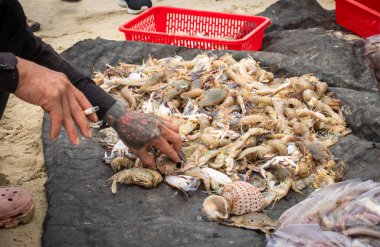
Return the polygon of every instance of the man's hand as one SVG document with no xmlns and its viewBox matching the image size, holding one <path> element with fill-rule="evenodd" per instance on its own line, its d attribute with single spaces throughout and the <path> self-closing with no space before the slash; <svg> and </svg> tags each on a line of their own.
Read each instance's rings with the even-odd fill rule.
<svg viewBox="0 0 380 247">
<path fill-rule="evenodd" d="M 132 152 L 140 158 L 143 163 L 153 169 L 156 169 L 154 157 L 146 151 L 153 146 L 155 147 L 165 154 L 175 162 L 180 162 L 179 155 L 181 148 L 181 140 L 178 134 L 179 130 L 178 126 L 174 124 L 168 119 L 164 119 L 154 115 L 147 114 L 130 111 L 125 111 L 116 103 L 107 112 L 105 118 L 106 120 L 117 132 L 122 141 L 129 147 Z"/>
<path fill-rule="evenodd" d="M 91 137 L 91 133 L 89 123 L 87 117 L 82 110 L 92 107 L 90 103 L 84 95 L 72 85 L 66 76 L 62 73 L 56 72 L 24 59 L 17 57 L 18 63 L 17 67 L 19 74 L 19 84 L 14 94 L 19 98 L 29 103 L 41 106 L 44 110 L 50 114 L 51 124 L 50 136 L 53 140 L 58 136 L 62 123 L 65 128 L 72 144 L 79 144 L 79 140 L 77 132 L 75 128 L 75 124 L 79 126 L 81 133 L 86 137 Z M 92 121 L 96 122 L 97 118 L 96 113 L 89 116 Z"/>
</svg>

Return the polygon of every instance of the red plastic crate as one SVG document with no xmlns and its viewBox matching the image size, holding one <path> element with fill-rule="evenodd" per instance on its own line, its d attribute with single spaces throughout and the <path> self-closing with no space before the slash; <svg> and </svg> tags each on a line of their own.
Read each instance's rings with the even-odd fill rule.
<svg viewBox="0 0 380 247">
<path fill-rule="evenodd" d="M 360 36 L 365 38 L 376 34 L 380 34 L 380 0 L 336 0 L 336 22 L 347 29 Z"/>
<path fill-rule="evenodd" d="M 125 34 L 126 40 L 148 42 L 159 43 L 194 48 L 213 50 L 227 49 L 234 50 L 260 50 L 265 29 L 270 23 L 270 19 L 265 17 L 220 13 L 161 6 L 153 7 L 131 20 L 120 26 L 119 30 Z"/>
</svg>

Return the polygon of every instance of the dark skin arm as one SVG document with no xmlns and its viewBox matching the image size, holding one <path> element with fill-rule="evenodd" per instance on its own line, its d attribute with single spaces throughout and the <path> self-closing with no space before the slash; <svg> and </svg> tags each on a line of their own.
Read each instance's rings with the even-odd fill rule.
<svg viewBox="0 0 380 247">
<path fill-rule="evenodd" d="M 53 140 L 58 136 L 61 126 L 64 126 L 68 134 L 71 143 L 75 144 L 79 144 L 79 140 L 75 125 L 77 125 L 84 136 L 91 137 L 91 133 L 89 123 L 87 117 L 82 111 L 93 106 L 87 99 L 78 89 L 73 86 L 65 75 L 34 63 L 30 61 L 17 57 L 18 62 L 19 82 L 18 86 L 14 94 L 19 98 L 29 103 L 40 106 L 50 115 L 51 121 L 51 126 L 50 135 Z M 97 117 L 94 113 L 88 116 L 92 121 L 97 121 Z"/>
<path fill-rule="evenodd" d="M 106 112 L 105 119 L 117 132 L 122 141 L 129 147 L 134 154 L 138 156 L 145 165 L 150 168 L 156 169 L 156 166 L 154 158 L 147 150 L 153 146 L 155 147 L 165 154 L 175 162 L 180 162 L 179 153 L 181 149 L 181 141 L 178 134 L 179 130 L 178 126 L 174 124 L 168 119 L 149 114 L 140 113 L 123 109 L 120 105 L 116 103 Z"/>
</svg>

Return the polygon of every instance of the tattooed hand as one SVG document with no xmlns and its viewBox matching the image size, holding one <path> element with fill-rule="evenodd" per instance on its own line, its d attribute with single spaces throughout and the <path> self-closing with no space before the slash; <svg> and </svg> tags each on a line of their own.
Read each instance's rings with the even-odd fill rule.
<svg viewBox="0 0 380 247">
<path fill-rule="evenodd" d="M 117 132 L 122 141 L 127 145 L 134 154 L 138 156 L 145 165 L 155 170 L 156 168 L 154 157 L 146 151 L 153 146 L 160 150 L 174 161 L 179 162 L 180 160 L 178 156 L 181 149 L 181 141 L 178 134 L 179 130 L 178 125 L 172 124 L 170 120 L 161 118 L 157 116 L 148 114 L 140 113 L 132 111 L 126 111 L 116 102 L 106 113 L 105 119 Z"/>
</svg>

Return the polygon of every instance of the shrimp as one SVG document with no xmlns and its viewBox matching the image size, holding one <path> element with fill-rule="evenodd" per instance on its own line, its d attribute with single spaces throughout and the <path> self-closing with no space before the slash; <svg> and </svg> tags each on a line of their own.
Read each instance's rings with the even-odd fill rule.
<svg viewBox="0 0 380 247">
<path fill-rule="evenodd" d="M 307 89 L 302 92 L 302 96 L 305 102 L 309 102 L 310 100 L 314 98 L 314 99 L 318 98 L 318 96 L 316 92 L 310 89 Z"/>
<path fill-rule="evenodd" d="M 197 123 L 194 121 L 187 121 L 187 123 L 183 125 L 180 125 L 179 129 L 179 133 L 185 136 L 189 134 L 194 130 L 197 128 L 198 123 Z"/>
<path fill-rule="evenodd" d="M 284 109 L 284 114 L 287 118 L 289 120 L 295 119 L 297 116 L 297 115 L 294 109 L 286 107 Z"/>
<path fill-rule="evenodd" d="M 287 195 L 289 191 L 292 187 L 293 179 L 291 178 L 286 178 L 281 182 L 277 185 L 276 186 L 276 182 L 272 180 L 268 182 L 268 191 L 263 193 L 264 201 L 263 209 L 264 208 L 265 208 L 271 204 L 273 201 L 274 203 L 279 200 L 280 200 Z"/>
<path fill-rule="evenodd" d="M 292 188 L 295 192 L 303 194 L 301 191 L 305 189 L 308 186 L 312 184 L 315 180 L 316 176 L 315 174 L 312 174 L 307 177 L 293 181 L 292 186 Z"/>
<path fill-rule="evenodd" d="M 244 158 L 245 157 L 249 156 L 251 160 L 252 159 L 256 159 L 257 158 L 262 159 L 266 157 L 266 156 L 270 154 L 274 154 L 275 150 L 273 147 L 262 144 L 262 145 L 257 146 L 245 149 L 245 150 L 241 152 L 237 158 L 239 160 Z"/>
<path fill-rule="evenodd" d="M 312 98 L 308 103 L 309 107 L 312 108 L 316 109 L 316 110 L 325 114 L 331 117 L 332 117 L 333 124 L 344 124 L 344 120 L 340 115 L 333 111 L 333 109 L 328 105 L 324 103 L 323 103 L 315 98 Z"/>
<path fill-rule="evenodd" d="M 227 145 L 227 144 L 231 143 L 231 140 L 229 139 L 221 139 L 206 131 L 207 127 L 202 133 L 200 137 L 200 139 L 209 149 L 213 149 L 218 147 Z M 208 127 L 212 129 L 214 128 L 210 127 Z"/>
<path fill-rule="evenodd" d="M 310 110 L 306 108 L 304 108 L 296 110 L 296 113 L 298 117 L 309 116 L 323 122 L 329 122 L 329 120 L 326 116 L 321 113 Z"/>
<path fill-rule="evenodd" d="M 252 115 L 245 116 L 240 119 L 239 123 L 241 126 L 248 125 L 254 125 L 258 123 L 265 126 L 269 119 L 267 116 L 263 115 L 254 114 Z"/>
<path fill-rule="evenodd" d="M 326 92 L 328 88 L 328 84 L 325 82 L 321 82 L 316 85 L 317 89 L 316 91 L 318 96 L 318 99 L 322 97 L 325 92 Z"/>
<path fill-rule="evenodd" d="M 211 167 L 215 169 L 219 169 L 223 167 L 225 163 L 225 161 L 227 157 L 225 150 L 226 149 L 224 149 L 220 151 L 217 155 L 213 163 L 210 164 L 210 168 Z"/>
<path fill-rule="evenodd" d="M 195 89 L 193 89 L 189 91 L 182 93 L 181 93 L 180 97 L 183 98 L 196 98 L 204 94 L 204 90 L 199 88 Z"/>
<path fill-rule="evenodd" d="M 303 107 L 304 105 L 301 101 L 295 98 L 290 98 L 286 100 L 286 104 L 290 106 L 293 110 L 294 107 L 295 109 Z"/>
<path fill-rule="evenodd" d="M 208 152 L 203 155 L 203 156 L 199 158 L 199 166 L 201 166 L 201 167 L 205 165 L 213 158 L 217 156 L 221 152 L 226 148 L 224 147 L 217 149 L 208 151 Z"/>
<path fill-rule="evenodd" d="M 258 95 L 266 95 L 271 94 L 269 95 L 274 95 L 280 92 L 286 88 L 288 88 L 291 84 L 290 80 L 288 79 L 285 80 L 287 81 L 276 88 L 271 88 L 267 89 L 259 90 L 255 92 Z"/>
<path fill-rule="evenodd" d="M 305 147 L 303 151 L 305 154 L 305 156 L 300 159 L 298 163 L 298 175 L 300 178 L 304 178 L 309 176 L 312 170 L 313 169 L 315 168 L 315 164 L 314 163 L 312 154 L 311 154 Z"/>
<path fill-rule="evenodd" d="M 243 97 L 239 94 L 239 95 L 236 96 L 238 102 L 240 107 L 241 107 L 243 117 L 246 113 L 246 109 Z"/>
<path fill-rule="evenodd" d="M 228 156 L 234 158 L 240 153 L 243 146 L 251 136 L 257 136 L 262 135 L 268 133 L 268 131 L 262 128 L 250 128 L 246 133 L 241 136 L 234 142 L 230 144 L 226 147 L 226 152 Z"/>
<path fill-rule="evenodd" d="M 184 166 L 182 169 L 182 171 L 184 171 L 192 167 L 198 166 L 202 166 L 199 164 L 201 164 L 200 159 L 205 155 L 208 150 L 204 145 L 199 145 L 198 147 L 193 153 L 190 157 L 188 157 Z"/>
<path fill-rule="evenodd" d="M 234 105 L 235 101 L 234 97 L 231 96 L 227 96 L 224 100 L 222 104 L 219 106 L 222 107 L 226 108 L 231 106 Z"/>
<path fill-rule="evenodd" d="M 215 161 L 212 165 L 212 167 L 217 169 L 223 167 L 224 163 L 225 165 L 225 160 L 227 157 L 232 158 L 234 159 L 241 151 L 243 146 L 251 136 L 255 136 L 264 134 L 268 133 L 268 131 L 264 129 L 260 128 L 251 128 L 244 134 L 238 138 L 235 142 L 231 143 L 224 148 L 226 149 L 219 153 Z"/>
<path fill-rule="evenodd" d="M 253 95 L 250 97 L 248 97 L 244 99 L 255 104 L 261 104 L 266 105 L 273 106 L 273 101 L 272 97 L 268 96 L 257 96 Z"/>
<path fill-rule="evenodd" d="M 233 57 L 231 54 L 227 53 L 225 54 L 218 59 L 222 61 L 228 65 L 232 65 L 237 63 L 237 62 Z"/>
<path fill-rule="evenodd" d="M 204 116 L 199 116 L 197 119 L 197 120 L 199 124 L 199 130 L 201 131 L 205 129 L 210 126 L 210 121 L 208 117 Z"/>
<path fill-rule="evenodd" d="M 137 105 L 137 103 L 136 99 L 131 90 L 128 89 L 128 86 L 126 86 L 121 90 L 121 94 L 123 98 L 127 101 L 132 109 L 136 109 Z"/>
<path fill-rule="evenodd" d="M 313 185 L 316 188 L 321 188 L 331 184 L 335 183 L 335 174 L 330 174 L 332 173 L 323 168 L 319 168 L 317 171 L 317 175 Z"/>
<path fill-rule="evenodd" d="M 288 154 L 287 146 L 285 144 L 282 140 L 269 140 L 267 143 L 267 145 L 275 149 L 280 155 L 284 156 Z"/>
</svg>

